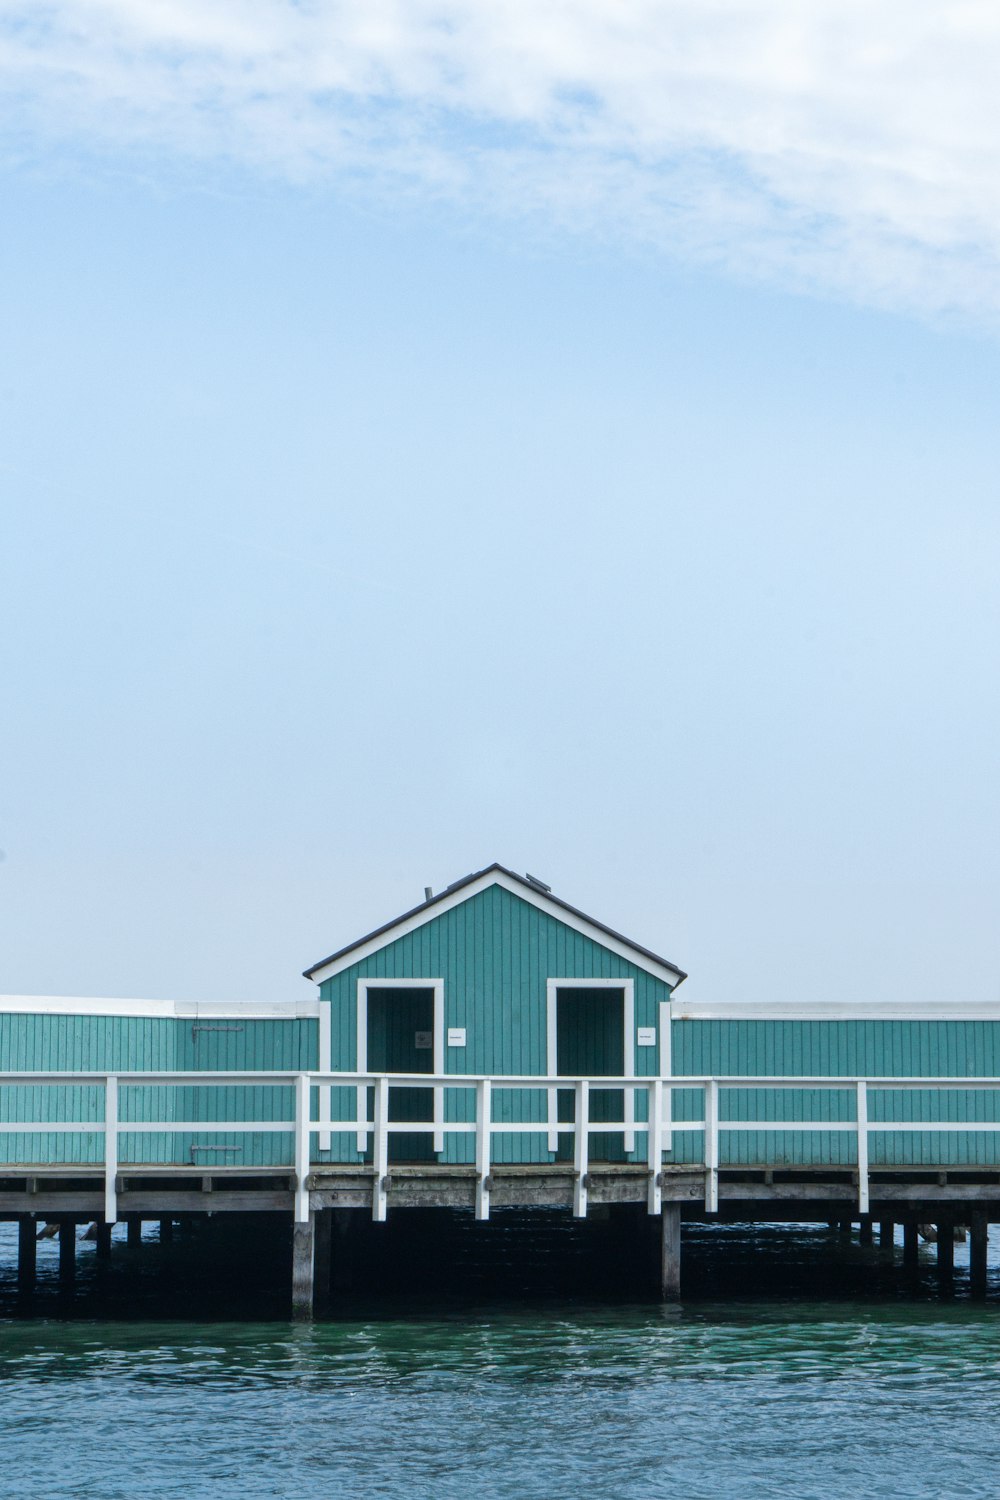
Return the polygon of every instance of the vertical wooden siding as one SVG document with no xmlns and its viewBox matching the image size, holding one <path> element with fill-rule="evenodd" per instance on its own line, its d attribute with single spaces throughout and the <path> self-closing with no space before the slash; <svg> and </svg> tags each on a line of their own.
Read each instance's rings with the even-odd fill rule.
<svg viewBox="0 0 1000 1500">
<path fill-rule="evenodd" d="M 1000 1077 L 1000 1022 L 949 1020 L 683 1020 L 672 1023 L 674 1074 L 898 1076 Z M 857 1158 L 853 1133 L 765 1129 L 721 1135 L 721 1162 L 732 1165 L 853 1164 Z M 871 1165 L 995 1164 L 1000 1158 L 1000 1138 L 993 1133 L 876 1132 L 870 1138 Z M 853 1121 L 855 1104 L 850 1094 L 806 1089 L 786 1091 L 727 1091 L 720 1096 L 720 1119 L 784 1123 L 805 1120 Z M 870 1121 L 994 1121 L 1000 1118 L 1000 1097 L 985 1091 L 942 1094 L 918 1091 L 872 1092 Z M 679 1162 L 702 1160 L 703 1142 L 699 1132 L 676 1132 L 673 1159 Z M 674 1118 L 700 1118 L 703 1110 L 701 1090 L 675 1092 Z"/>
<path fill-rule="evenodd" d="M 323 983 L 320 997 L 331 1004 L 333 1068 L 351 1070 L 356 1066 L 356 1007 L 358 978 L 443 978 L 445 1027 L 465 1027 L 467 1046 L 445 1049 L 445 1071 L 451 1073 L 544 1074 L 546 1070 L 546 983 L 549 978 L 632 978 L 635 983 L 635 1026 L 657 1026 L 659 1001 L 670 997 L 668 985 L 498 885 L 492 886 Z M 495 1090 L 494 1119 L 546 1119 L 547 1099 L 543 1089 L 527 1091 Z M 494 1138 L 494 1160 L 499 1163 L 551 1161 L 545 1135 L 498 1134 Z M 446 1090 L 446 1120 L 474 1119 L 471 1091 Z M 442 1162 L 470 1162 L 474 1158 L 471 1137 L 447 1136 Z M 335 1134 L 328 1160 L 360 1160 L 353 1135 Z M 636 1049 L 636 1075 L 653 1076 L 658 1066 L 657 1047 Z M 334 1114 L 349 1119 L 354 1109 L 352 1092 L 334 1090 Z M 642 1101 L 636 1115 L 645 1119 Z"/>
<path fill-rule="evenodd" d="M 0 1013 L 0 1061 L 4 1070 L 128 1072 L 186 1070 L 256 1070 L 293 1071 L 317 1066 L 317 1022 L 311 1018 L 211 1022 L 240 1028 L 232 1031 L 197 1030 L 190 1019 Z M 25 1123 L 25 1131 L 0 1133 L 0 1162 L 24 1164 L 97 1163 L 103 1159 L 103 1136 L 99 1133 L 43 1133 L 29 1130 L 30 1122 L 66 1118 L 100 1123 L 104 1117 L 103 1088 L 89 1084 L 61 1084 L 43 1087 L 7 1086 L 0 1088 L 0 1122 Z M 288 1117 L 292 1112 L 292 1090 L 279 1088 L 170 1088 L 136 1085 L 122 1088 L 121 1120 L 164 1122 L 228 1119 L 264 1120 Z M 193 1160 L 252 1166 L 291 1161 L 291 1132 L 241 1136 L 230 1132 L 158 1133 L 125 1130 L 119 1138 L 122 1164 L 187 1164 Z M 192 1145 L 219 1145 L 239 1143 L 239 1152 L 192 1154 Z"/>
</svg>

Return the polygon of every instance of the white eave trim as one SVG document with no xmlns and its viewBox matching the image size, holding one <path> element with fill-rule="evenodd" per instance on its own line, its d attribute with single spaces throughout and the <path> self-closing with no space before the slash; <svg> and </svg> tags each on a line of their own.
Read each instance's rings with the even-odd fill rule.
<svg viewBox="0 0 1000 1500">
<path fill-rule="evenodd" d="M 1000 1002 L 923 1000 L 878 1001 L 796 1002 L 770 1001 L 738 1003 L 688 1000 L 677 998 L 671 1000 L 671 1015 L 674 1020 L 788 1020 L 824 1020 L 829 1021 L 892 1020 L 896 1021 L 917 1020 L 1000 1020 Z"/>
<path fill-rule="evenodd" d="M 616 938 L 593 923 L 568 911 L 556 902 L 548 899 L 544 892 L 524 885 L 500 872 L 492 871 L 435 901 L 357 946 L 312 971 L 309 977 L 318 984 L 352 967 L 387 946 L 467 901 L 494 885 L 498 885 L 568 927 L 672 987 L 677 986 L 683 976 L 680 971 L 653 959 L 624 940 Z"/>
<path fill-rule="evenodd" d="M 114 1016 L 196 1020 L 203 1019 L 232 1019 L 237 1020 L 282 1019 L 286 1020 L 317 1018 L 321 1012 L 318 998 L 285 1002 L 249 1003 L 49 996 L 0 995 L 0 1013 L 88 1016 Z"/>
</svg>

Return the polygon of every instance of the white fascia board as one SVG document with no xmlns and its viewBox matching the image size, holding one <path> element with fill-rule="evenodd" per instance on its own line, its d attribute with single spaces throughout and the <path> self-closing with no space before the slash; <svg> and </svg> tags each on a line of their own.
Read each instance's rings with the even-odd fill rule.
<svg viewBox="0 0 1000 1500">
<path fill-rule="evenodd" d="M 317 1018 L 320 1013 L 319 1000 L 315 998 L 285 1002 L 247 1003 L 205 1002 L 138 999 L 117 999 L 84 997 L 0 995 L 0 1013 L 137 1017 L 196 1020 L 201 1019 L 231 1019 L 240 1020 Z"/>
<path fill-rule="evenodd" d="M 676 986 L 682 977 L 680 971 L 655 961 L 625 941 L 614 937 L 589 921 L 568 911 L 539 890 L 527 887 L 494 870 L 435 902 L 426 910 L 422 909 L 313 972 L 310 977 L 317 985 L 352 967 L 385 947 L 476 896 L 493 885 L 498 885 L 560 922 L 672 987 Z"/>
<path fill-rule="evenodd" d="M 765 1001 L 740 1003 L 732 1002 L 692 1001 L 678 998 L 671 1001 L 671 1015 L 674 1020 L 825 1020 L 829 1021 L 874 1020 L 1000 1020 L 1000 1003 L 984 1001 L 973 1002 L 932 1000 L 804 1002 Z"/>
</svg>

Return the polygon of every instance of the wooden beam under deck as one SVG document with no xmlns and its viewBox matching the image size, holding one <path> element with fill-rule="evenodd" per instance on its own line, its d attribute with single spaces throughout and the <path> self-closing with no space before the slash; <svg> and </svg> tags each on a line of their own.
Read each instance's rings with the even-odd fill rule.
<svg viewBox="0 0 1000 1500">
<path fill-rule="evenodd" d="M 137 1169 L 119 1173 L 114 1184 L 117 1217 L 129 1225 L 129 1244 L 140 1243 L 142 1221 L 159 1220 L 164 1243 L 174 1216 L 281 1214 L 291 1221 L 291 1313 L 294 1320 L 307 1320 L 324 1310 L 333 1285 L 343 1279 L 334 1245 L 334 1225 L 345 1234 L 351 1220 L 377 1221 L 410 1208 L 458 1209 L 480 1218 L 484 1197 L 492 1209 L 555 1210 L 581 1219 L 580 1202 L 605 1219 L 611 1205 L 632 1205 L 622 1217 L 656 1226 L 658 1289 L 663 1300 L 675 1300 L 681 1292 L 682 1224 L 808 1222 L 859 1226 L 860 1242 L 870 1244 L 872 1219 L 880 1220 L 882 1245 L 892 1245 L 894 1222 L 904 1227 L 903 1270 L 912 1277 L 917 1259 L 917 1225 L 939 1225 L 937 1257 L 942 1290 L 950 1292 L 953 1276 L 952 1225 L 972 1228 L 971 1283 L 973 1297 L 987 1295 L 987 1224 L 1000 1221 L 1000 1171 L 880 1170 L 870 1177 L 869 1214 L 858 1214 L 857 1177 L 850 1169 L 717 1168 L 709 1175 L 699 1167 L 663 1167 L 653 1194 L 650 1171 L 638 1163 L 590 1164 L 584 1176 L 569 1163 L 493 1167 L 486 1178 L 476 1167 L 421 1164 L 389 1166 L 376 1183 L 371 1165 L 321 1166 L 297 1177 L 283 1171 L 205 1173 L 202 1168 Z M 67 1296 L 74 1276 L 77 1225 L 97 1222 L 97 1258 L 106 1262 L 111 1250 L 111 1226 L 105 1221 L 106 1185 L 100 1169 L 6 1170 L 0 1177 L 0 1219 L 19 1223 L 20 1290 L 29 1297 L 35 1280 L 35 1236 L 38 1220 L 60 1224 L 60 1281 Z M 650 1247 L 653 1239 L 637 1231 L 636 1244 Z"/>
<path fill-rule="evenodd" d="M 286 1171 L 217 1171 L 208 1176 L 199 1168 L 140 1168 L 120 1174 L 116 1182 L 118 1216 L 163 1219 L 175 1214 L 291 1212 L 295 1205 L 294 1178 Z M 717 1188 L 719 1219 L 856 1219 L 856 1176 L 848 1169 L 761 1168 L 719 1169 Z M 870 1183 L 870 1217 L 890 1222 L 919 1213 L 933 1223 L 937 1212 L 967 1223 L 973 1211 L 1000 1221 L 1000 1172 L 958 1168 L 951 1172 L 905 1169 L 873 1173 Z M 80 1221 L 101 1219 L 104 1202 L 103 1178 L 98 1170 L 27 1168 L 21 1172 L 6 1168 L 0 1176 L 0 1220 L 74 1216 Z M 390 1167 L 384 1182 L 388 1210 L 433 1207 L 476 1210 L 479 1179 L 475 1167 L 422 1164 Z M 541 1208 L 574 1211 L 576 1176 L 571 1163 L 493 1167 L 489 1176 L 489 1201 L 492 1208 Z M 368 1165 L 314 1167 L 306 1181 L 310 1211 L 353 1209 L 372 1212 L 374 1174 Z M 650 1175 L 641 1164 L 591 1164 L 586 1174 L 586 1199 L 591 1206 L 649 1203 Z M 699 1167 L 665 1168 L 659 1175 L 661 1201 L 678 1205 L 684 1218 L 713 1220 L 706 1207 L 706 1172 Z"/>
</svg>

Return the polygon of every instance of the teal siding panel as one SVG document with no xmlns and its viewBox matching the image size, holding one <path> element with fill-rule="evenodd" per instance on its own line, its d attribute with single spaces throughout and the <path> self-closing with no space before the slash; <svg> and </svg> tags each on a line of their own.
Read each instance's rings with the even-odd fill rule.
<svg viewBox="0 0 1000 1500">
<path fill-rule="evenodd" d="M 0 1061 L 4 1070 L 75 1071 L 120 1071 L 173 1067 L 171 1021 L 159 1018 L 15 1014 L 0 1014 Z M 103 1090 L 92 1085 L 58 1085 L 33 1090 L 17 1086 L 0 1088 L 0 1121 L 62 1119 L 103 1123 L 104 1107 Z M 10 1163 L 45 1164 L 49 1163 L 90 1164 L 103 1160 L 103 1134 L 82 1132 L 18 1135 L 0 1132 L 0 1160 Z M 170 1137 L 152 1133 L 145 1138 L 150 1161 L 169 1160 Z"/>
<path fill-rule="evenodd" d="M 465 1049 L 445 1049 L 445 1071 L 489 1074 L 544 1074 L 546 1070 L 546 983 L 549 978 L 629 978 L 635 982 L 635 1026 L 657 1026 L 659 1001 L 669 999 L 669 986 L 500 886 L 493 886 L 394 941 L 321 985 L 321 999 L 330 1004 L 334 1069 L 350 1071 L 356 1067 L 356 1011 L 358 978 L 442 978 L 444 985 L 444 1027 L 465 1027 L 468 1040 Z M 551 1162 L 544 1125 L 547 1119 L 547 1096 L 543 1089 L 494 1091 L 494 1119 L 538 1121 L 538 1134 L 495 1133 L 492 1158 L 497 1164 Z M 456 1089 L 445 1092 L 445 1120 L 468 1121 L 475 1117 L 472 1090 Z M 452 1164 L 473 1161 L 473 1137 L 447 1134 L 441 1160 Z M 333 1140 L 330 1160 L 359 1161 L 354 1138 L 342 1133 Z M 660 1061 L 654 1046 L 636 1051 L 636 1073 L 655 1077 Z M 636 1119 L 647 1119 L 645 1100 L 638 1100 Z M 640 1134 L 635 1155 L 645 1152 L 645 1144 Z"/>
<path fill-rule="evenodd" d="M 318 1063 L 316 1019 L 302 1018 L 249 1021 L 225 1032 L 199 1033 L 186 1018 L 37 1015 L 0 1013 L 0 1069 L 15 1070 L 121 1072 L 227 1069 L 289 1071 L 312 1068 Z M 287 1088 L 172 1088 L 130 1083 L 120 1089 L 120 1119 L 124 1123 L 214 1120 L 228 1109 L 230 1118 L 250 1121 L 289 1118 L 293 1112 L 293 1091 Z M 145 1131 L 122 1131 L 118 1154 L 123 1165 L 187 1164 L 199 1160 L 251 1165 L 285 1165 L 292 1161 L 292 1133 L 205 1133 Z M 104 1123 L 104 1089 L 93 1084 L 60 1084 L 34 1088 L 18 1085 L 0 1087 L 0 1124 L 64 1119 Z M 103 1132 L 8 1132 L 0 1129 L 0 1162 L 29 1165 L 98 1163 L 103 1160 Z M 191 1148 L 198 1144 L 220 1145 L 239 1142 L 239 1152 L 214 1152 L 201 1156 Z"/>
<path fill-rule="evenodd" d="M 674 1074 L 897 1076 L 1000 1076 L 1000 1022 L 919 1020 L 742 1020 L 674 1021 L 672 1034 Z M 853 1132 L 747 1131 L 720 1136 L 720 1163 L 727 1165 L 850 1165 L 856 1163 L 856 1141 Z M 1000 1132 L 875 1132 L 870 1137 L 870 1165 L 992 1165 L 1000 1161 Z M 805 1089 L 773 1091 L 725 1090 L 720 1097 L 720 1119 L 789 1123 L 799 1120 L 853 1121 L 856 1101 L 849 1091 Z M 942 1094 L 936 1091 L 871 1090 L 869 1108 L 871 1122 L 1000 1121 L 1000 1096 L 988 1090 L 965 1090 Z M 703 1134 L 693 1131 L 676 1133 L 672 1160 L 699 1163 L 703 1158 Z M 703 1109 L 701 1090 L 674 1094 L 675 1119 L 700 1119 Z"/>
<path fill-rule="evenodd" d="M 178 1090 L 177 1118 L 206 1123 L 206 1128 L 186 1137 L 186 1160 L 208 1167 L 218 1165 L 251 1167 L 289 1164 L 293 1158 L 292 1132 L 254 1132 L 210 1128 L 215 1121 L 240 1122 L 293 1120 L 294 1114 L 294 1090 L 288 1087 L 217 1085 Z M 224 1019 L 186 1025 L 178 1037 L 179 1069 L 194 1071 L 258 1071 L 291 1072 L 310 1069 L 318 1064 L 316 1022 L 307 1020 L 285 1021 L 259 1019 L 243 1021 Z"/>
</svg>

